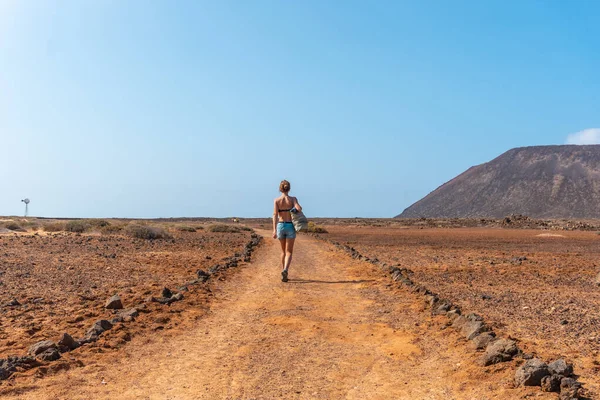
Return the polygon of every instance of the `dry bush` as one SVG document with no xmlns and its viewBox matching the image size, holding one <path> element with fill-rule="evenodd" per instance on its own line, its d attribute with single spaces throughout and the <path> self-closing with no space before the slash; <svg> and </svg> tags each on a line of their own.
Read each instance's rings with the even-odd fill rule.
<svg viewBox="0 0 600 400">
<path fill-rule="evenodd" d="M 34 221 L 25 221 L 21 223 L 21 226 L 26 230 L 31 230 L 35 231 L 39 229 L 40 227 L 40 223 L 36 220 Z"/>
<path fill-rule="evenodd" d="M 110 224 L 100 228 L 100 232 L 103 234 L 107 234 L 108 235 L 113 234 L 117 234 L 123 231 L 125 227 L 125 225 L 121 224 Z"/>
<path fill-rule="evenodd" d="M 135 238 L 150 240 L 159 239 L 168 239 L 173 238 L 167 231 L 162 228 L 158 227 L 153 227 L 142 225 L 133 224 L 128 226 L 127 226 L 126 230 L 129 235 Z"/>
<path fill-rule="evenodd" d="M 112 224 L 108 221 L 104 219 L 89 219 L 85 221 L 90 227 L 95 228 L 103 228 L 111 225 Z"/>
<path fill-rule="evenodd" d="M 328 232 L 324 227 L 317 225 L 313 222 L 309 222 L 307 232 L 314 233 L 328 233 Z"/>
<path fill-rule="evenodd" d="M 55 232 L 64 231 L 65 229 L 65 224 L 62 222 L 54 221 L 56 222 L 50 222 L 43 225 L 43 230 L 46 232 Z"/>
<path fill-rule="evenodd" d="M 189 226 L 181 226 L 177 227 L 178 231 L 185 232 L 196 232 L 197 229 L 193 227 Z"/>
<path fill-rule="evenodd" d="M 4 225 L 5 228 L 14 231 L 23 231 L 23 229 L 18 223 L 14 221 L 9 221 L 11 222 L 6 222 Z"/>
<path fill-rule="evenodd" d="M 70 220 L 72 221 L 68 221 L 65 225 L 65 230 L 69 232 L 80 233 L 87 232 L 90 228 L 91 230 L 91 226 L 87 221 L 77 220 Z"/>
<path fill-rule="evenodd" d="M 241 232 L 239 227 L 225 224 L 213 224 L 208 227 L 208 231 L 212 232 L 229 233 L 237 233 Z"/>
</svg>

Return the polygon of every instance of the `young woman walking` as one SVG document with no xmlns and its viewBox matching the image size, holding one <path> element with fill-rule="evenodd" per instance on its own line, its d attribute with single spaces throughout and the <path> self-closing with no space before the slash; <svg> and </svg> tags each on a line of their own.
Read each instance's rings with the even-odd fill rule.
<svg viewBox="0 0 600 400">
<path fill-rule="evenodd" d="M 281 259 L 282 269 L 282 282 L 288 282 L 288 271 L 291 263 L 296 233 L 292 220 L 291 215 L 292 210 L 302 211 L 302 208 L 298 202 L 297 198 L 289 196 L 290 184 L 286 179 L 280 182 L 279 191 L 283 194 L 274 200 L 273 227 L 273 238 L 279 239 L 282 251 Z"/>
</svg>

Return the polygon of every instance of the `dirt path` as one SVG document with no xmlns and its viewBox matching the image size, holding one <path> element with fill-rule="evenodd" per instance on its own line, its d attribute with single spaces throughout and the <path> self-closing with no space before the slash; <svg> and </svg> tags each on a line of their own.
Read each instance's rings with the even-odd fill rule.
<svg viewBox="0 0 600 400">
<path fill-rule="evenodd" d="M 411 296 L 390 287 L 388 278 L 368 264 L 356 262 L 322 242 L 303 236 L 298 241 L 289 284 L 279 282 L 279 243 L 268 238 L 268 232 L 261 232 L 266 238 L 253 263 L 237 271 L 230 280 L 222 284 L 208 315 L 198 321 L 195 327 L 173 336 L 136 337 L 111 363 L 100 362 L 22 384 L 21 393 L 6 394 L 5 398 L 42 399 L 390 399 L 514 399 L 525 393 L 511 388 L 508 381 L 513 371 L 506 367 L 486 371 L 474 366 L 474 358 L 456 335 L 448 330 L 440 330 L 441 323 L 429 318 Z M 549 394 L 539 398 L 555 398 Z"/>
</svg>

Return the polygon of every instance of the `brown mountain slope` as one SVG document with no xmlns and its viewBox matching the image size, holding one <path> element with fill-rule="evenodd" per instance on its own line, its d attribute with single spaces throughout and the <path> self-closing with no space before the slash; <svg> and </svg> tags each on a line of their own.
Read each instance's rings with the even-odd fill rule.
<svg viewBox="0 0 600 400">
<path fill-rule="evenodd" d="M 518 148 L 510 150 L 490 162 L 473 167 L 440 187 L 421 200 L 409 207 L 396 217 L 403 218 L 416 218 L 420 217 L 443 218 L 488 217 L 500 218 L 512 214 L 521 214 L 538 218 L 600 218 L 600 145 L 566 146 L 542 146 Z"/>
</svg>

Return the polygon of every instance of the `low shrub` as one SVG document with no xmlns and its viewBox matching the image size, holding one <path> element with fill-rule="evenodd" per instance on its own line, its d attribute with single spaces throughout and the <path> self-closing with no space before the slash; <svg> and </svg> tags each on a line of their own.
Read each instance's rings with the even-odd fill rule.
<svg viewBox="0 0 600 400">
<path fill-rule="evenodd" d="M 196 232 L 196 228 L 189 226 L 179 226 L 177 229 L 182 232 Z"/>
<path fill-rule="evenodd" d="M 69 232 L 80 233 L 81 233 L 85 232 L 91 228 L 91 226 L 87 221 L 77 220 L 70 220 L 72 221 L 68 221 L 65 225 L 65 230 Z"/>
<path fill-rule="evenodd" d="M 103 228 L 111 225 L 112 224 L 108 221 L 104 219 L 89 219 L 85 221 L 88 225 L 94 228 Z"/>
<path fill-rule="evenodd" d="M 173 237 L 169 233 L 162 228 L 158 227 L 150 227 L 150 226 L 134 224 L 127 226 L 126 230 L 129 235 L 135 238 L 150 240 L 161 239 L 168 239 Z"/>
<path fill-rule="evenodd" d="M 240 228 L 239 227 L 225 224 L 214 224 L 207 227 L 210 232 L 231 233 L 236 233 L 240 232 Z"/>
<path fill-rule="evenodd" d="M 55 232 L 64 231 L 65 229 L 65 224 L 61 222 L 55 221 L 57 222 L 50 222 L 43 225 L 43 230 L 46 232 Z"/>
<path fill-rule="evenodd" d="M 307 232 L 314 233 L 328 233 L 328 232 L 324 227 L 317 225 L 313 222 L 309 222 Z"/>
<path fill-rule="evenodd" d="M 123 231 L 124 227 L 123 225 L 118 225 L 110 224 L 108 225 L 100 228 L 100 232 L 103 234 L 115 234 L 119 233 Z"/>
<path fill-rule="evenodd" d="M 6 222 L 4 225 L 5 228 L 14 231 L 22 231 L 23 229 L 18 223 L 14 221 L 9 221 L 11 222 Z"/>
</svg>

